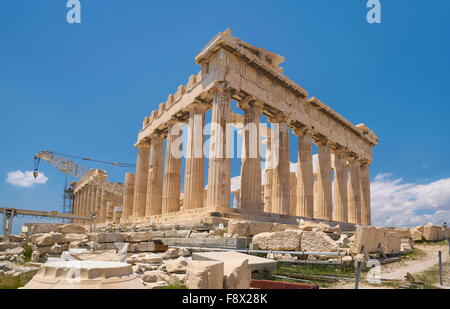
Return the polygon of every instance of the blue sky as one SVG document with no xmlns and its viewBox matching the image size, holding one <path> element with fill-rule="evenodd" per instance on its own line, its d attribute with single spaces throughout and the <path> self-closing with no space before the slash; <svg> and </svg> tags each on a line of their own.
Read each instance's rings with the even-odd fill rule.
<svg viewBox="0 0 450 309">
<path fill-rule="evenodd" d="M 33 167 L 33 154 L 45 149 L 110 161 L 135 162 L 136 152 L 133 146 L 144 118 L 200 68 L 194 62 L 195 56 L 216 33 L 230 27 L 234 35 L 249 43 L 278 53 L 286 57 L 283 67 L 289 77 L 355 124 L 363 122 L 376 132 L 382 142 L 374 150 L 372 173 L 373 182 L 400 186 L 406 184 L 429 191 L 437 190 L 434 199 L 427 197 L 420 206 L 411 206 L 411 199 L 419 201 L 423 194 L 402 200 L 388 208 L 403 213 L 409 210 L 427 220 L 450 220 L 450 194 L 449 133 L 450 95 L 448 88 L 450 81 L 450 2 L 445 0 L 382 0 L 382 24 L 366 23 L 366 0 L 240 1 L 106 1 L 81 0 L 82 24 L 66 23 L 66 1 L 41 0 L 37 1 L 5 0 L 0 3 L 0 205 L 25 209 L 60 210 L 65 176 L 44 162 L 40 167 L 48 178 L 47 183 L 25 188 L 6 183 L 7 174 L 12 171 L 30 171 Z M 383 208 L 392 201 L 392 195 L 382 195 L 387 199 L 374 201 L 380 212 L 379 222 L 396 216 Z M 106 167 L 113 181 L 123 181 L 124 169 Z M 237 174 L 239 167 L 235 167 L 232 174 Z M 398 187 L 394 194 L 403 194 Z M 83 163 L 87 167 L 100 167 Z M 414 224 L 411 220 L 401 224 Z"/>
</svg>

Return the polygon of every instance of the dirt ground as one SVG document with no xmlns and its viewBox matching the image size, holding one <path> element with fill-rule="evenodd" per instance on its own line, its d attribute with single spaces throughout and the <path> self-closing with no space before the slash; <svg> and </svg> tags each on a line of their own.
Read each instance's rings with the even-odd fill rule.
<svg viewBox="0 0 450 309">
<path fill-rule="evenodd" d="M 438 252 L 441 251 L 443 255 L 443 263 L 449 262 L 449 249 L 448 245 L 415 244 L 415 248 L 421 250 L 426 253 L 416 259 L 408 259 L 385 265 L 381 265 L 381 279 L 400 280 L 404 280 L 407 273 L 411 274 L 414 276 L 430 270 L 438 264 Z M 360 283 L 360 289 L 387 289 L 394 288 L 387 285 L 380 285 L 380 286 L 364 283 Z M 344 283 L 331 287 L 337 289 L 354 289 L 354 283 Z M 448 282 L 449 278 L 444 278 L 444 282 Z"/>
</svg>

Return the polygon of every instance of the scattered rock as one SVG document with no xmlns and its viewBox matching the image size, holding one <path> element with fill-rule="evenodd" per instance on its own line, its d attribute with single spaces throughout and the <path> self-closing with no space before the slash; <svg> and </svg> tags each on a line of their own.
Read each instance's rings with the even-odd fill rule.
<svg viewBox="0 0 450 309">
<path fill-rule="evenodd" d="M 144 282 L 150 283 L 154 283 L 157 282 L 160 276 L 161 272 L 159 271 L 146 271 L 143 276 L 142 279 Z"/>
<path fill-rule="evenodd" d="M 178 254 L 179 252 L 179 256 L 186 257 L 191 255 L 190 251 L 188 249 L 184 248 L 180 248 Z"/>
<path fill-rule="evenodd" d="M 164 251 L 162 258 L 163 256 L 163 259 L 170 259 L 177 258 L 179 255 L 178 249 L 174 248 L 172 248 L 168 249 L 165 253 Z"/>
<path fill-rule="evenodd" d="M 8 256 L 17 255 L 22 255 L 24 251 L 24 248 L 20 247 L 16 247 L 18 248 L 9 249 L 5 250 L 4 255 Z"/>
<path fill-rule="evenodd" d="M 189 260 L 183 257 L 179 257 L 179 258 L 172 260 L 166 260 L 164 263 L 165 268 L 166 266 L 166 271 L 169 273 L 175 273 L 186 272 L 187 267 Z"/>
<path fill-rule="evenodd" d="M 51 246 L 58 243 L 66 243 L 65 238 L 63 234 L 61 233 L 51 232 L 49 233 L 32 235 L 31 240 L 32 243 L 38 246 Z"/>
<path fill-rule="evenodd" d="M 325 233 L 320 231 L 319 232 L 309 231 L 311 232 L 305 231 L 301 234 L 301 250 L 308 252 L 336 252 L 339 250 L 339 246 Z"/>
</svg>

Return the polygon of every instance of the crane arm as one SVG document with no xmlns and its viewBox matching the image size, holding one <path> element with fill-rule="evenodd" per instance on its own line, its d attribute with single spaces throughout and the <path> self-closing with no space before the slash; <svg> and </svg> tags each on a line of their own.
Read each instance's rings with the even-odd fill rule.
<svg viewBox="0 0 450 309">
<path fill-rule="evenodd" d="M 87 174 L 88 170 L 72 161 L 59 156 L 54 153 L 50 151 L 42 151 L 35 156 L 35 163 L 34 170 L 33 174 L 36 179 L 38 175 L 38 170 L 39 164 L 41 159 L 47 162 L 59 170 L 67 175 L 72 176 L 76 178 L 83 178 Z"/>
</svg>

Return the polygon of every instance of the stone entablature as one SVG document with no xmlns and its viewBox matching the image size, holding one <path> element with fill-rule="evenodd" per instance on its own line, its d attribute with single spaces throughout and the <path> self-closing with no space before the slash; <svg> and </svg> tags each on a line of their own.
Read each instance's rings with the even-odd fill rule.
<svg viewBox="0 0 450 309">
<path fill-rule="evenodd" d="M 249 51 L 249 45 L 232 36 L 229 31 L 217 35 L 195 59 L 202 67 L 202 71 L 197 75 L 192 75 L 187 85 L 179 86 L 175 95 L 170 95 L 165 103 L 160 104 L 160 108 L 144 119 L 144 126 L 138 136 L 138 143 L 145 140 L 156 131 L 162 132 L 166 130 L 166 124 L 168 120 L 174 117 L 185 119 L 187 113 L 186 109 L 195 100 L 200 100 L 208 102 L 211 100 L 211 90 L 215 87 L 217 82 L 224 81 L 228 82 L 228 87 L 232 89 L 234 99 L 239 101 L 249 96 L 264 103 L 263 114 L 269 117 L 281 112 L 288 117 L 287 123 L 291 129 L 307 127 L 313 131 L 315 137 L 320 138 L 326 137 L 334 142 L 337 147 L 345 147 L 352 153 L 362 159 L 372 161 L 372 154 L 371 147 L 378 145 L 378 139 L 374 132 L 369 129 L 364 125 L 355 126 L 332 109 L 314 97 L 307 100 L 308 92 L 283 75 L 282 70 L 273 65 L 269 65 L 260 58 L 268 54 L 270 59 L 276 58 L 275 54 L 256 48 L 262 56 L 258 57 Z M 284 58 L 278 56 L 278 64 Z"/>
</svg>

